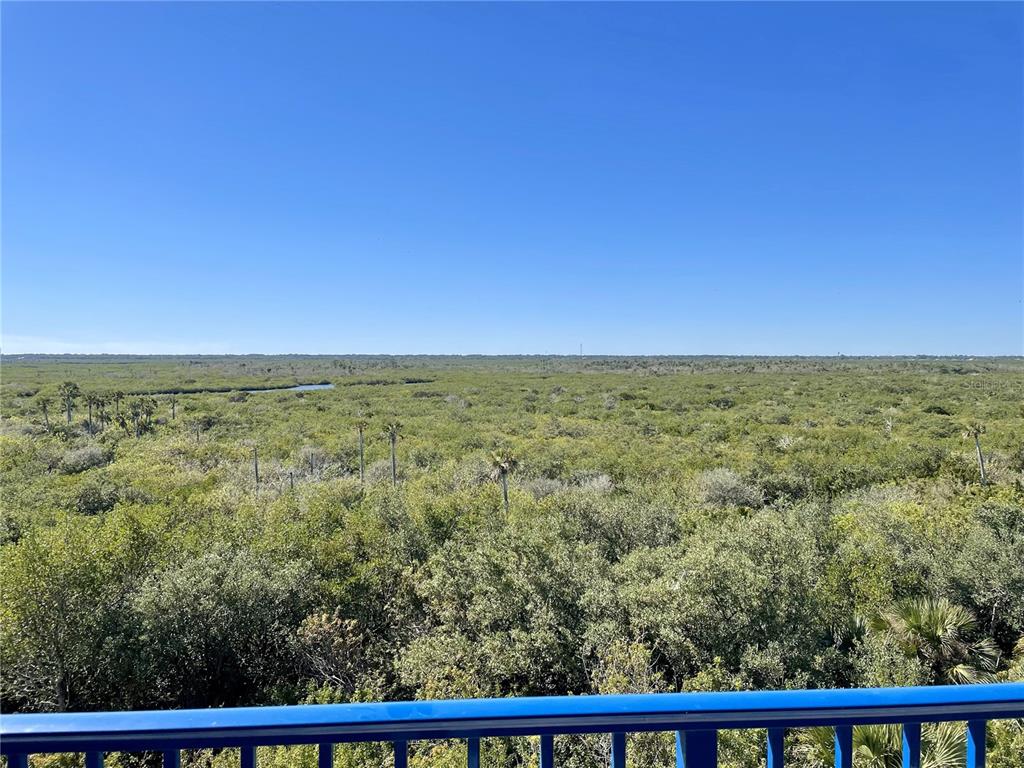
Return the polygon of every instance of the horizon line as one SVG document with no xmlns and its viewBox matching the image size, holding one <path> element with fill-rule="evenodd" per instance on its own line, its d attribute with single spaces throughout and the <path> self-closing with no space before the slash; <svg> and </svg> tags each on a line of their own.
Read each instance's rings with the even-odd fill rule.
<svg viewBox="0 0 1024 768">
<path fill-rule="evenodd" d="M 696 358 L 775 359 L 972 359 L 1024 359 L 1024 352 L 1011 354 L 937 353 L 845 353 L 825 354 L 803 353 L 557 353 L 538 352 L 521 353 L 383 352 L 368 353 L 360 352 L 246 352 L 242 353 L 232 352 L 217 353 L 205 352 L 188 353 L 184 352 L 8 352 L 0 351 L 0 357 L 8 358 L 43 357 L 74 358 L 80 357 L 135 358 L 162 357 L 166 358 L 281 357 L 385 358 L 563 358 L 570 359 L 657 358 L 692 359 Z"/>
</svg>

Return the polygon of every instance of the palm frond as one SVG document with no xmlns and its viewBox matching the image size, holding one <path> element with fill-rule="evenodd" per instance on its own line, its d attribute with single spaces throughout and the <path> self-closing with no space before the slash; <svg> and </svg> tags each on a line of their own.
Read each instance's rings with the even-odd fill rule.
<svg viewBox="0 0 1024 768">
<path fill-rule="evenodd" d="M 902 761 L 901 727 L 897 725 L 867 725 L 855 727 L 853 733 L 854 754 L 862 759 L 857 761 L 859 765 L 865 765 L 871 768 L 900 768 Z"/>
<path fill-rule="evenodd" d="M 922 745 L 921 768 L 963 768 L 965 761 L 965 755 L 966 743 L 963 723 L 945 722 L 927 725 L 922 730 Z"/>
</svg>

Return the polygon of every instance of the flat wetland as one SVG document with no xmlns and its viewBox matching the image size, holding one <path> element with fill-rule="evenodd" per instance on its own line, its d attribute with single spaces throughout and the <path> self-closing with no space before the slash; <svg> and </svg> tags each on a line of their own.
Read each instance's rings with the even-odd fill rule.
<svg viewBox="0 0 1024 768">
<path fill-rule="evenodd" d="M 0 445 L 2 584 L 0 663 L 6 671 L 0 696 L 4 710 L 139 708 L 639 691 L 868 686 L 1021 679 L 1024 659 L 1024 358 L 475 357 L 293 356 L 204 357 L 6 356 L 2 362 Z M 723 733 L 723 764 L 753 768 L 763 758 L 761 740 Z M 1010 728 L 991 731 L 993 765 L 1020 766 L 1024 734 Z M 672 746 L 653 737 L 630 752 L 638 767 L 659 765 Z M 559 747 L 564 762 L 593 767 L 600 747 L 583 741 Z M 531 759 L 527 742 L 511 741 L 490 757 L 510 765 Z M 816 766 L 828 755 L 808 736 L 796 764 Z M 267 765 L 315 764 L 315 755 L 281 750 Z M 465 759 L 438 745 L 430 760 Z"/>
</svg>

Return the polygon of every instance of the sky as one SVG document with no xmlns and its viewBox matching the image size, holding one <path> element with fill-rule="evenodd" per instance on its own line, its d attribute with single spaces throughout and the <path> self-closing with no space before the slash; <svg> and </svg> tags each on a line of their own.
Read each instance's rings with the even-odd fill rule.
<svg viewBox="0 0 1024 768">
<path fill-rule="evenodd" d="M 1024 3 L 343 4 L 339 3 L 2 3 L 2 352 L 235 353 L 445 353 L 588 354 L 1024 354 Z"/>
</svg>

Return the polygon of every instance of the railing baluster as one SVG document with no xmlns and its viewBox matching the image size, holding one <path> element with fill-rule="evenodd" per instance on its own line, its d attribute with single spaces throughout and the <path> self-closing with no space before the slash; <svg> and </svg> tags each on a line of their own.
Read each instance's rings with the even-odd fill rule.
<svg viewBox="0 0 1024 768">
<path fill-rule="evenodd" d="M 852 768 L 852 726 L 836 726 L 834 730 L 835 768 Z"/>
<path fill-rule="evenodd" d="M 334 745 L 328 742 L 326 743 L 320 743 L 318 747 L 318 768 L 332 768 L 333 762 Z"/>
<path fill-rule="evenodd" d="M 240 748 L 240 764 L 241 768 L 256 768 L 256 746 L 244 746 Z"/>
<path fill-rule="evenodd" d="M 966 762 L 967 768 L 984 768 L 986 763 L 986 721 L 969 721 L 967 724 L 967 758 Z"/>
<path fill-rule="evenodd" d="M 85 755 L 85 764 L 86 768 L 103 768 L 104 760 L 104 752 L 87 752 Z"/>
<path fill-rule="evenodd" d="M 717 764 L 717 731 L 711 730 L 701 730 L 697 731 L 677 731 L 676 742 L 677 768 L 715 768 Z"/>
<path fill-rule="evenodd" d="M 394 757 L 394 768 L 407 768 L 408 760 L 408 750 L 406 741 L 393 741 Z"/>
<path fill-rule="evenodd" d="M 767 739 L 767 768 L 783 768 L 784 764 L 784 729 L 778 728 L 773 728 L 768 730 Z"/>
<path fill-rule="evenodd" d="M 614 732 L 612 736 L 610 763 L 610 768 L 626 768 L 626 734 L 623 732 Z"/>
<path fill-rule="evenodd" d="M 480 764 L 480 738 L 469 738 L 467 741 L 467 768 L 479 768 Z"/>
<path fill-rule="evenodd" d="M 921 736 L 921 725 L 918 723 L 905 723 L 902 727 L 902 764 L 903 768 L 920 768 Z"/>
<path fill-rule="evenodd" d="M 540 736 L 540 768 L 554 768 L 553 745 L 553 736 L 549 734 Z"/>
<path fill-rule="evenodd" d="M 164 768 L 180 768 L 181 761 L 180 750 L 167 750 L 163 752 L 163 764 Z"/>
</svg>

